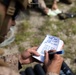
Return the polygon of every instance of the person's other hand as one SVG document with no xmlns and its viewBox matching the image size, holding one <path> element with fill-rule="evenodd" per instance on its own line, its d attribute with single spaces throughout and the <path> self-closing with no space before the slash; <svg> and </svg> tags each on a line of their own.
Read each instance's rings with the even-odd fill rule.
<svg viewBox="0 0 76 75">
<path fill-rule="evenodd" d="M 38 52 L 36 51 L 38 47 L 33 47 L 31 48 L 26 50 L 19 55 L 19 60 L 21 64 L 28 64 L 34 62 L 33 57 L 32 59 L 32 55 L 39 56 Z"/>
<path fill-rule="evenodd" d="M 59 74 L 60 72 L 61 67 L 62 65 L 63 59 L 60 55 L 56 54 L 55 54 L 53 59 L 49 60 L 49 57 L 48 52 L 45 52 L 45 56 L 44 65 L 46 69 L 47 74 L 48 73 L 52 72 L 50 73 L 54 73 Z"/>
</svg>

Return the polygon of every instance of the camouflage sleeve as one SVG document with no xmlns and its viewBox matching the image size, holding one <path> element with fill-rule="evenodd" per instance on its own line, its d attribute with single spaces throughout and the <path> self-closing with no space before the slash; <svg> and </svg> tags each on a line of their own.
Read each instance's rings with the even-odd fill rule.
<svg viewBox="0 0 76 75">
<path fill-rule="evenodd" d="M 48 75 L 60 75 L 55 73 L 50 72 L 45 74 Z"/>
<path fill-rule="evenodd" d="M 19 72 L 6 67 L 0 67 L 0 75 L 21 75 L 18 73 Z"/>
<path fill-rule="evenodd" d="M 42 9 L 46 8 L 46 4 L 45 4 L 44 0 L 38 0 L 40 10 L 41 9 Z"/>
<path fill-rule="evenodd" d="M 18 58 L 19 54 L 15 53 L 17 54 L 6 55 L 4 58 L 4 60 L 8 65 L 11 69 L 18 71 Z"/>
</svg>

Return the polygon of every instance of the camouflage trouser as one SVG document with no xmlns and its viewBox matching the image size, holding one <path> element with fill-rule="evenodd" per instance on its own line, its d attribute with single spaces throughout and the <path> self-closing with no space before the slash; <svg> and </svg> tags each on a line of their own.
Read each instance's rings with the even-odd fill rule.
<svg viewBox="0 0 76 75">
<path fill-rule="evenodd" d="M 44 0 L 36 0 L 34 1 L 39 3 L 38 4 L 39 8 L 44 9 L 42 8 L 46 8 L 46 4 L 45 4 Z M 28 0 L 28 2 L 29 4 L 35 0 Z"/>
<path fill-rule="evenodd" d="M 46 4 L 45 4 L 44 0 L 38 0 L 39 8 L 43 9 L 46 8 Z"/>
<path fill-rule="evenodd" d="M 7 67 L 2 67 L 1 65 L 0 70 L 0 75 L 20 75 L 18 72 L 18 71 L 13 70 Z"/>
<path fill-rule="evenodd" d="M 33 0 L 28 0 L 29 5 L 32 1 Z"/>
<path fill-rule="evenodd" d="M 11 54 L 4 56 L 0 57 L 0 61 L 3 60 L 4 60 L 3 64 L 2 62 L 0 62 L 0 66 L 7 66 L 14 70 L 18 71 L 18 55 L 20 54 L 15 53 L 17 54 Z"/>
<path fill-rule="evenodd" d="M 46 5 L 52 5 L 54 0 L 38 0 L 39 8 L 43 9 L 46 8 Z M 60 0 L 55 0 L 58 1 Z"/>
</svg>

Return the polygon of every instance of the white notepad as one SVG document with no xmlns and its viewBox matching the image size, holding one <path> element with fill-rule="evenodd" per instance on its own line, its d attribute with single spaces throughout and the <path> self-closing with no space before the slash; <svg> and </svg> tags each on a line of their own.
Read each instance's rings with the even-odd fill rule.
<svg viewBox="0 0 76 75">
<path fill-rule="evenodd" d="M 42 62 L 44 62 L 44 51 L 46 50 L 47 51 L 52 50 L 56 50 L 57 51 L 61 50 L 63 45 L 64 45 L 64 42 L 57 37 L 49 35 L 47 35 L 37 50 L 37 52 L 41 55 L 39 56 L 33 56 L 33 57 Z"/>
</svg>

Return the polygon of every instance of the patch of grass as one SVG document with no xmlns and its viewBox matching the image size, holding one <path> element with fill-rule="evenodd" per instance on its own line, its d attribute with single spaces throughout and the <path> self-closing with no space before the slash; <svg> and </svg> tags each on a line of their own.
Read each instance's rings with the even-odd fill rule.
<svg viewBox="0 0 76 75">
<path fill-rule="evenodd" d="M 24 47 L 18 46 L 18 50 L 21 52 L 22 52 L 26 49 Z"/>
<path fill-rule="evenodd" d="M 76 70 L 72 71 L 75 73 L 73 74 L 76 74 Z"/>
<path fill-rule="evenodd" d="M 35 37 L 31 40 L 34 40 L 31 42 L 31 46 L 39 46 L 41 43 L 43 39 L 42 37 Z"/>
<path fill-rule="evenodd" d="M 26 41 L 29 36 L 30 38 L 31 32 L 27 32 L 23 34 L 17 34 L 15 42 L 18 44 L 20 44 L 20 42 Z"/>
<path fill-rule="evenodd" d="M 18 44 L 20 44 L 20 42 L 24 41 L 28 40 L 27 39 L 31 34 L 32 33 L 27 30 L 30 28 L 30 23 L 29 25 L 28 21 L 26 21 L 20 26 L 19 27 L 17 35 L 16 33 L 16 38 L 15 42 Z"/>
<path fill-rule="evenodd" d="M 76 32 L 76 24 L 72 23 L 71 28 L 72 28 L 71 33 L 72 34 L 74 34 L 75 36 Z"/>
<path fill-rule="evenodd" d="M 69 11 L 69 12 L 74 13 L 76 13 L 76 7 L 72 7 Z"/>
<path fill-rule="evenodd" d="M 39 29 L 40 33 L 38 34 L 42 35 L 46 35 L 49 31 L 49 28 L 52 23 L 48 20 L 50 19 L 46 20 L 44 23 L 44 25 L 42 25 Z"/>
</svg>

